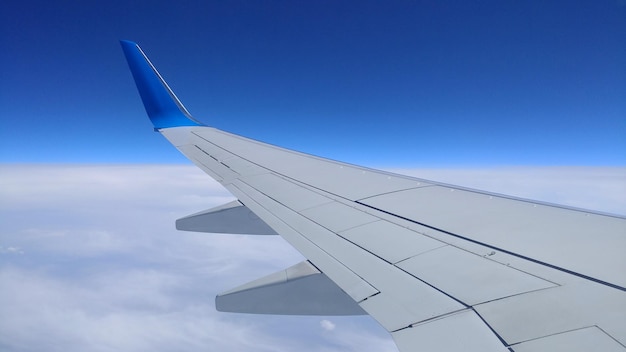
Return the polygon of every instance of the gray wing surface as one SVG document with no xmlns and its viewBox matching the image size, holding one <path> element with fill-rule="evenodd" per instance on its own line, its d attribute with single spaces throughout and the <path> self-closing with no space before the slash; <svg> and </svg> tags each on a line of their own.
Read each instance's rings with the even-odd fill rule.
<svg viewBox="0 0 626 352">
<path fill-rule="evenodd" d="M 280 314 L 369 314 L 388 330 L 401 351 L 626 351 L 626 218 L 519 199 L 361 167 L 308 155 L 252 140 L 210 127 L 194 124 L 170 125 L 159 115 L 161 127 L 155 128 L 190 160 L 238 198 L 236 202 L 179 220 L 181 229 L 200 231 L 260 234 L 279 234 L 307 258 L 305 262 L 219 295 L 216 300 L 218 310 Z M 138 65 L 146 65 L 162 79 L 136 44 L 124 41 L 123 46 L 140 93 L 142 88 Z M 169 87 L 163 82 L 161 88 L 170 93 Z"/>
</svg>

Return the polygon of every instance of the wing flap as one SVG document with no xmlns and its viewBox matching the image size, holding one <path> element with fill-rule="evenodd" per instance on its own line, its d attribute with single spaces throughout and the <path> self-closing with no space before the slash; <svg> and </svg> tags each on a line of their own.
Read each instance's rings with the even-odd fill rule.
<svg viewBox="0 0 626 352">
<path fill-rule="evenodd" d="M 216 307 L 218 311 L 245 313 L 264 314 L 299 315 L 363 315 L 367 313 L 331 280 L 308 261 L 304 261 L 287 269 L 267 276 L 218 295 L 216 299 Z"/>
<path fill-rule="evenodd" d="M 493 352 L 510 352 L 498 338 L 480 318 L 476 313 L 470 310 L 463 311 L 426 322 L 392 333 L 392 336 L 400 351 L 470 351 Z"/>
<path fill-rule="evenodd" d="M 620 344 L 596 326 L 591 326 L 584 328 L 565 332 L 513 345 L 514 352 L 551 352 L 556 351 L 579 352 L 597 351 L 608 352 L 624 352 L 626 348 Z"/>
<path fill-rule="evenodd" d="M 473 306 L 475 310 L 496 329 L 502 338 L 511 344 L 516 344 L 545 337 L 596 325 L 617 341 L 626 341 L 626 319 L 624 315 L 626 311 L 626 296 L 620 291 L 604 285 L 590 284 L 586 279 L 572 277 L 566 285 L 525 293 Z"/>
<path fill-rule="evenodd" d="M 556 286 L 556 284 L 478 255 L 450 246 L 445 246 L 410 258 L 397 264 L 402 269 L 432 285 L 470 306 L 480 303 L 515 295 Z"/>
</svg>

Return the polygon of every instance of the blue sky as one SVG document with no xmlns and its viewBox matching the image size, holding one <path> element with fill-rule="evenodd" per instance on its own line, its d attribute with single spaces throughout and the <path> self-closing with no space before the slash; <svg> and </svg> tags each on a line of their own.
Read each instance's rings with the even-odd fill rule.
<svg viewBox="0 0 626 352">
<path fill-rule="evenodd" d="M 186 163 L 183 158 L 151 129 L 117 40 L 130 39 L 140 44 L 193 115 L 210 125 L 271 143 L 350 162 L 389 167 L 528 165 L 626 165 L 626 6 L 622 0 L 580 1 L 404 1 L 384 2 L 362 1 L 270 1 L 182 2 L 128 1 L 87 2 L 9 1 L 0 5 L 2 43 L 0 81 L 0 163 Z"/>
</svg>

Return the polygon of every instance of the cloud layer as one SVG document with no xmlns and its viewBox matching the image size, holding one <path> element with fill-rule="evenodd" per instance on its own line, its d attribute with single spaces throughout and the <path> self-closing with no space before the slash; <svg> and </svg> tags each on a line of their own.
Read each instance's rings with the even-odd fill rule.
<svg viewBox="0 0 626 352">
<path fill-rule="evenodd" d="M 212 299 L 218 293 L 301 261 L 302 257 L 279 237 L 230 236 L 179 232 L 174 229 L 174 219 L 230 201 L 233 197 L 194 166 L 78 166 L 4 165 L 0 170 L 0 267 L 0 350 L 7 351 L 170 351 L 189 350 L 269 351 L 288 350 L 311 351 L 396 351 L 395 346 L 384 330 L 368 317 L 279 317 L 217 313 Z M 625 214 L 626 168 L 516 168 L 480 170 L 403 170 L 421 177 L 581 207 Z"/>
<path fill-rule="evenodd" d="M 0 172 L 0 267 L 0 351 L 178 351 L 182 350 L 275 351 L 290 350 L 313 351 L 395 351 L 395 346 L 384 330 L 368 317 L 349 317 L 343 318 L 263 316 L 219 313 L 214 310 L 214 297 L 218 293 L 301 261 L 302 256 L 277 236 L 237 236 L 202 234 L 175 231 L 173 222 L 179 217 L 224 203 L 234 198 L 194 166 L 69 166 L 1 166 Z"/>
</svg>

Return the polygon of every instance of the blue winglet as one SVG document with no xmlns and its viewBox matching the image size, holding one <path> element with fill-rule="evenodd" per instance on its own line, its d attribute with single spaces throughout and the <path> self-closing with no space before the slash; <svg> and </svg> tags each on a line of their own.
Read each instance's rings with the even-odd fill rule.
<svg viewBox="0 0 626 352">
<path fill-rule="evenodd" d="M 204 125 L 194 119 L 173 92 L 139 46 L 135 43 L 130 41 L 122 40 L 121 45 L 147 113 L 153 124 L 156 129 L 183 126 L 202 126 Z"/>
</svg>

